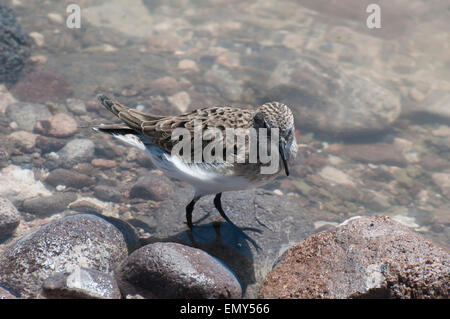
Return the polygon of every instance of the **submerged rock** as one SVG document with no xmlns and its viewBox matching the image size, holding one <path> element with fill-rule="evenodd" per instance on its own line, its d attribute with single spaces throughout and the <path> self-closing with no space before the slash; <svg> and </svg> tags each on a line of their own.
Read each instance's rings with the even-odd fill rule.
<svg viewBox="0 0 450 319">
<path fill-rule="evenodd" d="M 75 119 L 69 115 L 65 113 L 59 113 L 55 115 L 46 119 L 41 120 L 37 121 L 35 126 L 35 130 L 41 134 L 50 136 L 55 137 L 67 137 L 71 136 L 76 133 L 78 127 L 77 123 Z"/>
<path fill-rule="evenodd" d="M 130 191 L 130 198 L 140 198 L 161 201 L 163 200 L 173 192 L 173 183 L 165 176 L 160 173 L 156 172 L 152 172 L 147 175 L 140 178 L 138 180 L 133 186 Z"/>
<path fill-rule="evenodd" d="M 44 282 L 42 288 L 42 293 L 46 298 L 53 299 L 69 298 L 96 299 L 121 299 L 121 294 L 116 281 L 112 275 L 91 269 L 77 268 L 71 273 L 58 273 L 47 278 Z"/>
<path fill-rule="evenodd" d="M 116 272 L 121 288 L 128 294 L 133 294 L 137 292 L 141 295 L 150 298 L 240 298 L 242 293 L 241 287 L 234 274 L 219 261 L 202 250 L 175 243 L 154 243 L 141 248 L 132 253 Z"/>
<path fill-rule="evenodd" d="M 18 124 L 19 128 L 28 131 L 32 131 L 36 122 L 41 119 L 49 118 L 52 115 L 45 105 L 32 103 L 17 102 L 9 105 L 6 110 L 6 115 L 10 120 L 15 122 Z"/>
<path fill-rule="evenodd" d="M 33 171 L 26 169 L 22 169 L 20 166 L 10 165 L 0 170 L 0 194 L 12 201 L 14 205 L 18 206 L 23 200 L 39 196 L 49 196 L 52 194 L 40 181 L 36 180 Z"/>
<path fill-rule="evenodd" d="M 15 97 L 22 101 L 45 103 L 49 101 L 54 102 L 64 102 L 73 92 L 69 85 L 62 76 L 51 72 L 41 71 L 34 71 L 23 76 L 11 89 L 11 91 Z"/>
<path fill-rule="evenodd" d="M 0 82 L 13 83 L 17 80 L 24 66 L 24 65 L 30 54 L 30 42 L 28 36 L 24 34 L 21 27 L 17 22 L 13 12 L 10 8 L 3 4 L 0 4 L 0 64 Z"/>
<path fill-rule="evenodd" d="M 77 267 L 82 267 L 109 273 L 127 256 L 127 246 L 121 232 L 114 226 L 100 217 L 86 214 L 68 216 L 52 222 L 42 227 L 36 231 L 22 238 L 4 252 L 0 257 L 0 284 L 15 294 L 25 297 L 32 297 L 38 294 L 45 279 L 57 273 L 72 273 Z"/>
<path fill-rule="evenodd" d="M 20 214 L 17 210 L 15 206 L 6 198 L 0 197 L 0 240 L 13 234 L 20 222 Z"/>
<path fill-rule="evenodd" d="M 297 128 L 304 128 L 336 134 L 349 136 L 360 133 L 380 132 L 389 127 L 401 113 L 400 97 L 370 78 L 359 75 L 355 72 L 346 69 L 340 64 L 335 64 L 325 59 L 318 59 L 304 56 L 296 60 L 281 62 L 273 72 L 269 82 L 270 91 L 267 97 L 270 100 L 276 100 L 294 106 L 293 110 Z"/>
<path fill-rule="evenodd" d="M 222 205 L 225 212 L 232 222 L 243 229 L 239 230 L 233 227 L 220 216 L 213 204 L 213 196 L 206 196 L 198 201 L 193 212 L 193 219 L 194 227 L 192 233 L 186 227 L 185 207 L 192 198 L 191 190 L 174 186 L 172 197 L 168 197 L 156 207 L 151 209 L 148 214 L 137 216 L 138 220 L 148 225 L 152 230 L 152 238 L 159 238 L 199 248 L 222 261 L 234 272 L 239 279 L 243 288 L 245 298 L 257 298 L 257 290 L 276 259 L 284 249 L 304 239 L 314 231 L 314 226 L 306 211 L 299 207 L 298 199 L 294 196 L 277 195 L 270 191 L 258 190 L 252 190 L 224 193 L 222 197 Z"/>
<path fill-rule="evenodd" d="M 69 187 L 80 188 L 92 185 L 94 182 L 94 178 L 85 174 L 80 173 L 65 169 L 58 168 L 50 172 L 45 181 L 47 183 L 55 187 L 59 185 L 64 185 Z"/>
<path fill-rule="evenodd" d="M 260 291 L 264 298 L 448 298 L 448 287 L 450 283 L 450 254 L 415 232 L 387 217 L 374 216 L 354 219 L 336 228 L 315 234 L 286 251 L 265 279 Z"/>
<path fill-rule="evenodd" d="M 57 193 L 49 196 L 32 198 L 24 200 L 22 205 L 21 210 L 35 215 L 39 217 L 46 217 L 66 210 L 69 204 L 77 199 L 77 195 L 72 192 L 67 192 L 65 193 Z"/>
<path fill-rule="evenodd" d="M 73 139 L 66 144 L 58 153 L 60 160 L 65 167 L 70 167 L 79 163 L 86 162 L 90 162 L 94 155 L 95 145 L 91 140 L 87 139 Z"/>
</svg>

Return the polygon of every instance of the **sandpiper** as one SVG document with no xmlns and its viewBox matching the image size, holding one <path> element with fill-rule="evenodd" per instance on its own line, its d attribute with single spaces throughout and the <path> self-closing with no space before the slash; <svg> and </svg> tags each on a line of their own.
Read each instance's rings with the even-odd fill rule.
<svg viewBox="0 0 450 319">
<path fill-rule="evenodd" d="M 227 216 L 222 208 L 221 199 L 222 192 L 227 191 L 242 190 L 260 186 L 270 181 L 282 173 L 289 175 L 289 165 L 293 160 L 297 152 L 293 114 L 289 108 L 284 104 L 277 102 L 266 103 L 255 109 L 248 109 L 222 106 L 203 108 L 187 113 L 175 116 L 161 116 L 142 113 L 120 104 L 104 95 L 99 95 L 98 100 L 107 109 L 124 122 L 122 124 L 102 125 L 96 126 L 94 130 L 107 133 L 147 153 L 155 166 L 169 176 L 188 183 L 192 185 L 195 192 L 194 197 L 186 207 L 186 215 L 187 225 L 192 229 L 192 214 L 195 203 L 204 195 L 214 195 L 214 205 L 224 219 L 232 225 L 236 227 Z M 244 160 L 236 161 L 236 157 L 222 161 L 210 162 L 186 161 L 184 156 L 172 152 L 178 140 L 173 138 L 174 131 L 181 128 L 193 133 L 195 129 L 194 122 L 203 130 L 214 129 L 225 134 L 220 135 L 220 139 L 225 139 L 227 129 L 242 129 L 246 132 L 251 129 L 257 130 L 256 138 L 267 143 L 268 138 L 262 139 L 261 132 L 271 132 L 276 129 L 277 140 L 275 145 L 277 157 L 276 170 L 270 173 L 261 174 L 261 168 L 266 165 L 256 155 L 256 162 L 251 162 L 249 158 L 250 148 L 245 149 Z M 201 148 L 205 147 L 209 141 L 203 141 Z M 229 149 L 229 145 L 223 147 Z"/>
</svg>

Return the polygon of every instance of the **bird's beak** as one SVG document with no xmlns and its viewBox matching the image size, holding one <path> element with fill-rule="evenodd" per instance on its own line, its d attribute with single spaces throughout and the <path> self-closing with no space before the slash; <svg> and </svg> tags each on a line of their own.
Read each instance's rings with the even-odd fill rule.
<svg viewBox="0 0 450 319">
<path fill-rule="evenodd" d="M 284 165 L 285 171 L 287 176 L 289 176 L 289 170 L 286 158 L 285 143 L 286 142 L 282 139 L 280 139 L 279 144 L 279 151 Z"/>
</svg>

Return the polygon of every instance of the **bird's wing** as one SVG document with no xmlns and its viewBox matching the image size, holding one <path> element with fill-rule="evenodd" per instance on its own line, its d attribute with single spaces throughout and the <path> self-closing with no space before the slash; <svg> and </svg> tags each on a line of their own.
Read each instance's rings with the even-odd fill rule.
<svg viewBox="0 0 450 319">
<path fill-rule="evenodd" d="M 197 109 L 191 112 L 175 116 L 157 116 L 146 114 L 133 110 L 114 101 L 101 94 L 98 98 L 100 103 L 123 121 L 126 125 L 137 133 L 142 135 L 158 146 L 167 153 L 170 153 L 173 147 L 179 140 L 172 140 L 172 135 L 176 129 L 182 128 L 187 130 L 191 137 L 193 140 L 195 134 L 194 128 L 196 124 L 204 134 L 207 129 L 216 129 L 221 132 L 222 138 L 225 138 L 225 131 L 228 127 L 247 129 L 253 125 L 252 118 L 253 120 L 254 111 L 250 109 L 244 109 L 225 106 L 221 106 Z M 97 128 L 102 131 L 111 130 L 116 130 L 127 129 L 124 125 L 107 127 L 103 126 Z M 211 135 L 208 140 L 203 140 L 203 147 L 216 138 Z M 193 141 L 191 143 L 193 149 Z M 225 148 L 225 142 L 223 144 Z"/>
</svg>

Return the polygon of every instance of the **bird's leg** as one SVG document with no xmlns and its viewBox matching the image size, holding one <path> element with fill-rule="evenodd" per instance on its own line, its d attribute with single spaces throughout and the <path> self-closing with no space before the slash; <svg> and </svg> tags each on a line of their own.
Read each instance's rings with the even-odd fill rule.
<svg viewBox="0 0 450 319">
<path fill-rule="evenodd" d="M 217 193 L 214 199 L 214 204 L 216 208 L 219 212 L 222 217 L 228 222 L 234 226 L 235 226 L 234 224 L 228 217 L 225 213 L 222 207 L 221 201 L 221 197 L 222 193 Z"/>
<path fill-rule="evenodd" d="M 200 198 L 200 196 L 195 196 L 192 200 L 186 207 L 186 216 L 187 224 L 190 229 L 192 229 L 193 226 L 192 221 L 192 214 L 195 204 Z"/>
<path fill-rule="evenodd" d="M 240 232 L 239 233 L 243 235 L 243 237 L 250 241 L 258 251 L 260 248 L 252 238 L 247 235 L 241 230 L 244 230 L 240 228 L 233 223 L 228 217 L 225 213 L 222 207 L 221 201 L 221 197 L 222 193 L 217 193 L 214 199 L 214 204 L 216 208 L 219 212 L 222 217 L 236 230 Z M 256 231 L 260 233 L 261 233 L 261 231 L 257 229 L 251 228 L 247 228 L 245 229 L 252 230 Z"/>
</svg>

